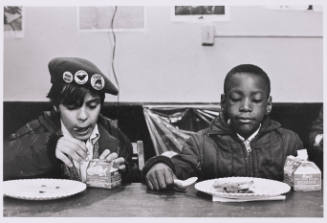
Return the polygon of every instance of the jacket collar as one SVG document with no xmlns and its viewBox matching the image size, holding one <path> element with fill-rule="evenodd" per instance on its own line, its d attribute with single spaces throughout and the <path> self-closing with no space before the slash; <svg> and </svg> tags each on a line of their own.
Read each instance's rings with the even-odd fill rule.
<svg viewBox="0 0 327 223">
<path fill-rule="evenodd" d="M 58 137 L 63 135 L 61 130 L 60 119 L 59 113 L 54 111 L 55 110 L 50 110 L 52 111 L 47 111 L 43 112 L 41 116 L 40 115 L 39 120 L 42 124 L 48 131 L 53 133 L 57 135 Z"/>
<path fill-rule="evenodd" d="M 220 113 L 218 117 L 212 121 L 208 129 L 207 133 L 210 135 L 231 135 L 235 134 L 235 133 L 231 126 L 227 123 L 223 113 Z M 271 120 L 269 116 L 265 116 L 261 124 L 261 127 L 258 134 L 261 134 L 272 131 L 276 129 L 281 127 L 281 125 L 279 122 L 272 120 Z"/>
</svg>

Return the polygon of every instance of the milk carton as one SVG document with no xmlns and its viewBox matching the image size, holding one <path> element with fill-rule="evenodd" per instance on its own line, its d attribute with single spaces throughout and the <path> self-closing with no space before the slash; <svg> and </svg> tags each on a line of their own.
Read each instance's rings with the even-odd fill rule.
<svg viewBox="0 0 327 223">
<path fill-rule="evenodd" d="M 84 182 L 90 187 L 97 187 L 111 189 L 120 185 L 121 185 L 121 175 L 118 170 L 119 169 L 112 167 L 112 162 L 108 162 L 104 160 L 97 159 L 93 159 L 89 161 L 85 161 L 81 162 L 80 169 L 80 174 L 82 182 Z"/>
<path fill-rule="evenodd" d="M 284 168 L 284 182 L 292 186 L 294 191 L 317 191 L 321 190 L 321 172 L 319 168 L 312 162 L 307 160 L 308 158 L 307 152 L 304 148 L 303 150 L 298 150 L 298 155 L 295 157 L 291 155 L 287 157 Z"/>
</svg>

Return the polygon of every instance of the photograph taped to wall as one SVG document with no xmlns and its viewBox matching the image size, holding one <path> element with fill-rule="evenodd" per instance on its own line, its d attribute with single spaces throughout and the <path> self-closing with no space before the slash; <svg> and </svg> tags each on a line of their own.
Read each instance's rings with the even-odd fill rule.
<svg viewBox="0 0 327 223">
<path fill-rule="evenodd" d="M 171 10 L 172 21 L 188 22 L 195 23 L 209 22 L 216 21 L 225 21 L 229 20 L 229 8 L 225 6 L 173 6 Z"/>
<path fill-rule="evenodd" d="M 4 6 L 4 28 L 5 36 L 8 37 L 23 37 L 24 34 L 23 29 L 23 17 L 24 19 L 23 12 L 23 7 L 19 6 Z"/>
<path fill-rule="evenodd" d="M 78 7 L 78 27 L 80 31 L 106 31 L 110 30 L 119 31 L 143 31 L 145 27 L 145 11 L 143 6 L 104 6 L 102 7 Z"/>
</svg>

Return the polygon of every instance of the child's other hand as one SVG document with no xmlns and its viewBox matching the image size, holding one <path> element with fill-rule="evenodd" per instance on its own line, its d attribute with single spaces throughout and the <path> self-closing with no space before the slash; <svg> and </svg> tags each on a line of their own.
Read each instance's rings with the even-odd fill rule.
<svg viewBox="0 0 327 223">
<path fill-rule="evenodd" d="M 81 141 L 73 138 L 69 138 L 62 136 L 64 137 L 59 138 L 59 139 L 56 146 L 55 153 L 56 158 L 60 159 L 66 165 L 70 167 L 73 167 L 73 162 L 70 160 L 72 159 L 78 162 L 86 158 L 87 154 L 87 149 L 85 145 L 86 144 Z"/>
<path fill-rule="evenodd" d="M 323 134 L 317 134 L 315 137 L 314 146 L 322 146 L 323 144 Z"/>
<path fill-rule="evenodd" d="M 113 162 L 113 167 L 119 169 L 120 171 L 124 171 L 126 169 L 125 160 L 123 157 L 118 157 L 118 154 L 116 152 L 110 153 L 110 151 L 109 149 L 105 149 L 100 156 L 99 159 L 105 160 L 109 162 Z"/>
<path fill-rule="evenodd" d="M 156 163 L 147 173 L 145 178 L 148 186 L 151 190 L 158 190 L 165 189 L 169 186 L 173 184 L 173 181 L 176 177 L 173 172 L 171 168 L 167 165 L 163 163 Z"/>
</svg>

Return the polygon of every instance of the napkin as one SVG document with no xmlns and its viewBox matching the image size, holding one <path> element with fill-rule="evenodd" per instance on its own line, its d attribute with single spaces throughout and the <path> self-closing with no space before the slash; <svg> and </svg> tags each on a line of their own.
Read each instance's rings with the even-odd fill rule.
<svg viewBox="0 0 327 223">
<path fill-rule="evenodd" d="M 228 198 L 215 195 L 212 196 L 212 201 L 215 202 L 241 202 L 256 201 L 273 200 L 285 200 L 286 198 L 286 196 L 284 195 L 272 196 L 258 197 L 240 198 Z"/>
</svg>

